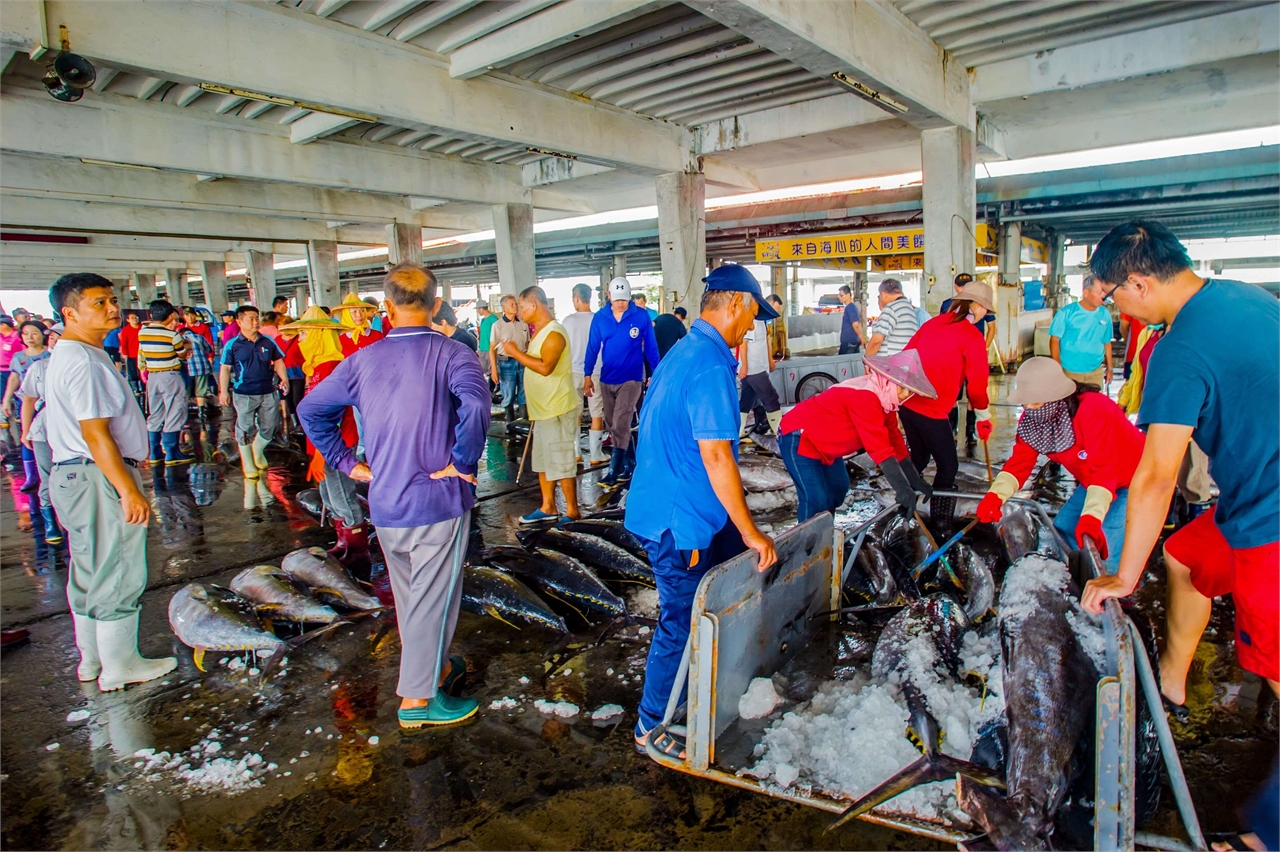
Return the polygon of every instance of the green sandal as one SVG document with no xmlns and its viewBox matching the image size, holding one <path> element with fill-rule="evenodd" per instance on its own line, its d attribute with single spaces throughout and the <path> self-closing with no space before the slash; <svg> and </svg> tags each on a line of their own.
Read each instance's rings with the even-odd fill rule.
<svg viewBox="0 0 1280 852">
<path fill-rule="evenodd" d="M 456 698 L 440 692 L 424 706 L 398 710 L 398 718 L 401 728 L 413 729 L 431 726 L 442 726 L 460 723 L 475 715 L 478 709 L 478 703 L 475 699 L 465 698 Z"/>
<path fill-rule="evenodd" d="M 450 656 L 450 673 L 439 686 L 439 690 L 452 696 L 456 695 L 455 687 L 460 687 L 467 674 L 466 661 L 461 655 Z"/>
</svg>

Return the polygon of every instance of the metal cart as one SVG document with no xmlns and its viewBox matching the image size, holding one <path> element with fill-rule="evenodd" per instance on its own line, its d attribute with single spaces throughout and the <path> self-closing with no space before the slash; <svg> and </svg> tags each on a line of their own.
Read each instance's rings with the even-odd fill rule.
<svg viewBox="0 0 1280 852">
<path fill-rule="evenodd" d="M 867 521 L 847 531 L 835 526 L 832 514 L 821 514 L 777 536 L 778 562 L 766 572 L 757 571 L 755 553 L 748 552 L 711 569 L 701 581 L 694 600 L 691 631 L 660 729 L 686 737 L 686 758 L 678 761 L 649 747 L 649 757 L 664 767 L 835 813 L 843 812 L 850 802 L 819 793 L 785 790 L 716 765 L 717 740 L 738 719 L 738 701 L 754 677 L 771 677 L 807 645 L 819 628 L 821 614 L 839 608 L 843 583 L 864 538 L 873 525 L 897 510 L 889 506 Z M 1137 682 L 1151 707 L 1171 784 L 1192 848 L 1206 850 L 1146 654 L 1134 654 L 1137 633 L 1115 600 L 1108 601 L 1103 620 L 1107 646 L 1107 670 L 1097 683 L 1095 849 L 1126 850 L 1134 848 L 1135 839 L 1159 849 L 1189 848 L 1181 841 L 1149 835 L 1134 836 L 1134 783 Z M 937 840 L 962 845 L 974 836 L 963 829 L 924 819 L 871 812 L 860 819 Z M 1045 528 L 1052 530 L 1052 521 L 1041 504 L 1019 500 L 1038 515 Z M 1085 554 L 1097 574 L 1102 563 L 1091 542 Z M 853 554 L 842 562 L 845 537 L 854 537 Z M 1060 558 L 1071 548 L 1053 531 Z M 976 500 L 975 494 L 952 494 L 959 499 Z M 680 702 L 687 683 L 687 700 Z"/>
</svg>

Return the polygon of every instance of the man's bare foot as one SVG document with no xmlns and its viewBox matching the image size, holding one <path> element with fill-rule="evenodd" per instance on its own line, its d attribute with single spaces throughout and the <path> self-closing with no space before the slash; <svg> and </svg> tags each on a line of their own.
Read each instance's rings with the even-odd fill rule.
<svg viewBox="0 0 1280 852">
<path fill-rule="evenodd" d="M 404 710 L 422 707 L 427 705 L 430 699 L 402 698 L 400 709 Z"/>
</svg>

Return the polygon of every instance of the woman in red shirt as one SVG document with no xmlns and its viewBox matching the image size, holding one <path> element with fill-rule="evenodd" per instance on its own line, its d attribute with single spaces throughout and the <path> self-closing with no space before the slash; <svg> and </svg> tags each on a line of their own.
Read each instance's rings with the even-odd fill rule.
<svg viewBox="0 0 1280 852">
<path fill-rule="evenodd" d="M 1077 480 L 1077 488 L 1059 512 L 1054 525 L 1064 537 L 1083 547 L 1085 535 L 1093 539 L 1111 574 L 1116 572 L 1123 547 L 1128 488 L 1143 452 L 1145 435 L 1127 419 L 1123 410 L 1094 386 L 1078 384 L 1067 377 L 1056 360 L 1040 356 L 1031 358 L 1020 368 L 1010 401 L 1025 406 L 1018 423 L 1014 451 L 978 506 L 977 518 L 990 524 L 1002 518 L 1002 504 L 1021 488 L 1042 454 L 1062 465 Z"/>
<path fill-rule="evenodd" d="M 937 466 L 932 488 L 937 492 L 954 489 L 958 463 L 956 440 L 949 418 L 963 388 L 967 388 L 968 404 L 976 415 L 976 433 L 985 442 L 992 432 L 987 384 L 989 376 L 988 357 L 984 336 L 974 324 L 994 309 L 990 286 L 979 282 L 970 282 L 957 293 L 947 311 L 922 324 L 906 347 L 918 352 L 926 374 L 938 394 L 932 399 L 917 396 L 904 403 L 900 416 L 913 463 L 917 470 L 923 470 L 932 458 Z M 930 515 L 935 534 L 941 539 L 951 536 L 955 497 L 933 496 L 930 502 Z"/>
<path fill-rule="evenodd" d="M 915 393 L 931 397 L 936 393 L 923 372 L 918 353 L 908 350 L 887 357 L 865 356 L 866 375 L 842 382 L 796 405 L 781 419 L 779 445 L 782 458 L 796 486 L 799 501 L 798 518 L 801 523 L 814 515 L 840 507 L 850 486 L 844 457 L 864 450 L 880 468 L 893 487 L 904 514 L 914 513 L 918 492 L 928 494 L 929 490 L 908 458 L 908 450 L 896 421 L 900 403 Z"/>
</svg>

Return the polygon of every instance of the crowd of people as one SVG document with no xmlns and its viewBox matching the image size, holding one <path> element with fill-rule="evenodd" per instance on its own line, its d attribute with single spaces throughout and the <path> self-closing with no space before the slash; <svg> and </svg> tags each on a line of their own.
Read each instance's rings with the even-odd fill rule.
<svg viewBox="0 0 1280 852">
<path fill-rule="evenodd" d="M 338 534 L 334 553 L 360 580 L 370 581 L 370 532 L 376 527 L 402 639 L 399 721 L 405 727 L 452 724 L 476 714 L 477 702 L 452 694 L 466 666 L 449 652 L 461 596 L 461 569 L 481 456 L 496 401 L 510 425 L 525 419 L 542 501 L 520 524 L 550 524 L 580 515 L 577 493 L 584 408 L 589 421 L 585 464 L 609 461 L 601 486 L 630 486 L 624 524 L 646 547 L 657 581 L 661 613 L 649 652 L 634 742 L 679 757 L 685 745 L 667 730 L 651 742 L 676 677 L 698 582 L 713 565 L 750 549 L 764 571 L 778 556 L 747 508 L 737 462 L 738 445 L 758 404 L 797 489 L 799 521 L 839 508 L 850 487 L 844 459 L 865 451 L 883 474 L 904 517 L 927 513 L 938 538 L 953 532 L 959 400 L 967 397 L 966 443 L 992 436 L 988 357 L 995 304 L 991 288 L 963 273 L 938 315 L 922 321 L 895 278 L 879 283 L 880 315 L 866 327 L 850 292 L 842 290 L 841 350 L 863 353 L 866 372 L 783 411 L 768 374 L 787 353 L 781 298 L 767 297 L 747 268 L 727 263 L 708 273 L 695 320 L 686 328 L 683 308 L 658 316 L 622 276 L 609 281 L 598 311 L 586 284 L 573 288 L 573 307 L 559 321 L 540 286 L 501 296 L 498 313 L 478 304 L 476 336 L 461 326 L 429 269 L 402 263 L 384 278 L 385 312 L 353 295 L 334 308 L 310 307 L 299 318 L 242 304 L 219 338 L 197 311 L 158 300 L 123 320 L 109 281 L 93 274 L 64 275 L 49 294 L 60 324 L 0 316 L 0 362 L 7 418 L 19 399 L 24 469 L 37 494 L 48 543 L 66 538 L 72 556 L 67 588 L 80 656 L 78 676 L 108 690 L 163 675 L 176 661 L 143 659 L 137 651 L 138 610 L 146 579 L 146 526 L 151 509 L 141 489 L 140 467 L 191 462 L 180 441 L 191 401 L 200 419 L 211 395 L 233 412 L 243 475 L 252 480 L 268 467 L 265 451 L 295 421 L 309 440 L 310 468 Z M 1106 569 L 1082 590 L 1088 610 L 1133 593 L 1169 521 L 1178 529 L 1162 545 L 1168 578 L 1167 637 L 1159 659 L 1160 688 L 1171 714 L 1185 714 L 1186 677 L 1215 597 L 1234 597 L 1237 660 L 1280 692 L 1277 604 L 1280 594 L 1280 415 L 1280 306 L 1257 286 L 1198 277 L 1181 242 L 1159 223 L 1134 222 L 1115 228 L 1095 248 L 1080 302 L 1059 310 L 1050 328 L 1050 355 L 1022 363 L 1009 402 L 1020 407 L 1012 453 L 977 504 L 977 520 L 994 524 L 1043 456 L 1063 466 L 1078 483 L 1054 522 L 1066 540 L 1097 549 Z M 1111 303 L 1126 317 L 1125 384 L 1118 403 L 1111 398 Z M 1203 341 L 1229 322 L 1237 345 L 1205 348 Z M 1182 512 L 1169 510 L 1181 481 Z M 368 482 L 367 513 L 356 493 Z M 1204 483 L 1206 460 L 1217 495 Z"/>
</svg>

